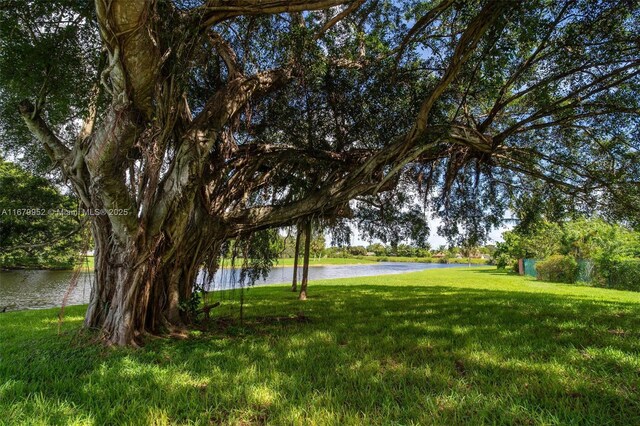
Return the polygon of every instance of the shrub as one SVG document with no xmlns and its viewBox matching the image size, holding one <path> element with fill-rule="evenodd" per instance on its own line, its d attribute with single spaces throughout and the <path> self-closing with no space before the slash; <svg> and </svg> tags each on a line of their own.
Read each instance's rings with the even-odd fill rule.
<svg viewBox="0 0 640 426">
<path fill-rule="evenodd" d="M 513 260 L 509 255 L 505 253 L 500 253 L 496 258 L 492 258 L 492 262 L 496 265 L 498 269 L 506 269 L 506 267 L 512 264 Z"/>
<path fill-rule="evenodd" d="M 554 255 L 547 258 L 546 260 L 536 263 L 535 267 L 539 280 L 569 283 L 573 283 L 577 280 L 578 270 L 578 263 L 572 256 Z"/>
<path fill-rule="evenodd" d="M 416 251 L 415 256 L 419 258 L 426 258 L 430 257 L 430 251 L 426 249 L 422 249 L 416 249 Z"/>
<path fill-rule="evenodd" d="M 364 256 L 368 253 L 367 252 L 366 248 L 362 246 L 352 246 L 347 249 L 350 255 L 357 256 Z"/>
<path fill-rule="evenodd" d="M 603 278 L 599 281 L 607 287 L 622 290 L 640 291 L 640 260 L 636 259 L 631 260 L 624 260 L 609 262 L 604 269 L 599 270 L 598 274 Z"/>
</svg>

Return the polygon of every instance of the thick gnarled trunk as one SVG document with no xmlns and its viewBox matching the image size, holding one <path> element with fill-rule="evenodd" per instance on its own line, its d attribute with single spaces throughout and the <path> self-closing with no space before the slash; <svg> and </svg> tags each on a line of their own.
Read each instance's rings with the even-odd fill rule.
<svg viewBox="0 0 640 426">
<path fill-rule="evenodd" d="M 161 236 L 155 237 L 153 246 L 131 243 L 120 243 L 111 233 L 108 219 L 102 215 L 94 219 L 93 232 L 96 246 L 95 255 L 95 281 L 85 319 L 85 326 L 94 329 L 99 329 L 108 343 L 119 345 L 136 345 L 145 334 L 156 334 L 174 331 L 187 325 L 190 319 L 183 303 L 191 298 L 200 263 L 196 260 L 198 253 L 193 250 L 180 250 L 167 244 L 159 243 Z"/>
</svg>

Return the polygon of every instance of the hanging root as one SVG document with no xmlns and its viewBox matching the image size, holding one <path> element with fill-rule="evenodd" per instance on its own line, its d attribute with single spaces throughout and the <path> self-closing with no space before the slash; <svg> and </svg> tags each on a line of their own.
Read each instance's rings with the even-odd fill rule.
<svg viewBox="0 0 640 426">
<path fill-rule="evenodd" d="M 220 306 L 220 301 L 218 301 L 212 304 L 205 305 L 200 309 L 196 310 L 196 314 L 204 313 L 206 319 L 208 320 L 210 317 L 210 313 L 211 309 L 215 308 L 219 306 Z"/>
</svg>

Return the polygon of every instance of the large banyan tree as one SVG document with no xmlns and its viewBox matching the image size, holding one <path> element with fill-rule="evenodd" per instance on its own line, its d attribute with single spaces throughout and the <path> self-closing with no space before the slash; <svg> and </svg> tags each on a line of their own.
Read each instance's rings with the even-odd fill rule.
<svg viewBox="0 0 640 426">
<path fill-rule="evenodd" d="M 551 0 L 530 1 L 466 0 L 353 0 L 95 0 L 4 0 L 0 5 L 0 56 L 3 151 L 26 163 L 55 170 L 77 195 L 84 209 L 90 210 L 95 248 L 95 281 L 84 325 L 102 330 L 107 341 L 121 345 L 134 344 L 143 335 L 186 325 L 181 302 L 189 299 L 202 264 L 215 268 L 220 249 L 228 241 L 308 218 L 343 214 L 352 199 L 375 206 L 385 193 L 413 185 L 435 211 L 441 212 L 447 232 L 472 232 L 500 217 L 509 200 L 522 194 L 559 194 L 570 206 L 621 215 L 637 211 L 640 169 L 638 159 L 639 139 L 640 9 L 634 0 Z M 38 154 L 40 149 L 48 155 L 48 164 Z"/>
</svg>

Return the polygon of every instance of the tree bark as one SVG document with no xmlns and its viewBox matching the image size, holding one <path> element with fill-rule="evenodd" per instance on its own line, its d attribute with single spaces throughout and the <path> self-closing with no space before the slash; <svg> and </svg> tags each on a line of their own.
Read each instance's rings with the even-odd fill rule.
<svg viewBox="0 0 640 426">
<path fill-rule="evenodd" d="M 296 228 L 296 238 L 294 258 L 293 269 L 292 286 L 291 291 L 296 293 L 297 289 L 297 281 L 298 263 L 300 247 L 301 238 L 302 230 L 300 224 Z"/>
<path fill-rule="evenodd" d="M 96 246 L 95 255 L 95 281 L 85 319 L 85 327 L 100 329 L 107 342 L 118 345 L 137 345 L 144 334 L 155 334 L 171 332 L 184 328 L 191 320 L 189 313 L 181 304 L 191 298 L 200 265 L 198 249 L 185 246 L 181 249 L 166 243 L 164 235 L 159 235 L 148 244 L 142 244 L 138 242 L 120 242 L 110 231 L 109 219 L 105 216 L 94 217 L 93 232 Z"/>
<path fill-rule="evenodd" d="M 309 263 L 310 247 L 312 226 L 311 224 L 311 220 L 308 220 L 305 224 L 304 232 L 305 234 L 305 242 L 303 264 L 303 272 L 299 300 L 307 300 L 307 289 L 308 279 Z"/>
</svg>

